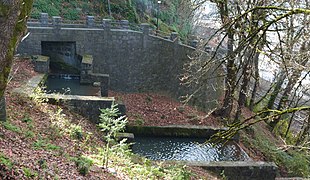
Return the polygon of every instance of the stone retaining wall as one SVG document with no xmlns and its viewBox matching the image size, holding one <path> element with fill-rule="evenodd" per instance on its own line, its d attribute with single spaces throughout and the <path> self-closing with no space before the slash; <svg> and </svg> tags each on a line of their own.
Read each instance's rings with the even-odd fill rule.
<svg viewBox="0 0 310 180">
<path fill-rule="evenodd" d="M 28 30 L 31 34 L 18 46 L 18 53 L 31 55 L 42 53 L 42 42 L 74 42 L 76 46 L 76 53 L 81 55 L 88 54 L 93 55 L 93 73 L 109 74 L 110 80 L 110 89 L 114 91 L 131 92 L 162 92 L 176 98 L 187 94 L 191 94 L 197 89 L 202 86 L 189 88 L 180 85 L 180 75 L 184 73 L 183 68 L 184 64 L 190 61 L 189 57 L 195 52 L 195 48 L 180 43 L 176 33 L 173 33 L 169 39 L 162 38 L 149 34 L 150 25 L 146 24 L 141 25 L 142 31 L 135 31 L 127 29 L 111 29 L 109 20 L 105 21 L 104 30 L 103 27 L 73 28 L 62 27 L 59 23 L 57 17 L 53 27 L 41 26 L 33 27 L 28 25 Z M 222 72 L 220 68 L 212 73 L 208 74 L 208 84 L 202 87 L 201 92 L 194 95 L 194 104 L 199 105 L 204 105 L 204 110 L 209 110 L 215 108 L 222 93 L 223 78 L 219 78 Z M 213 68 L 218 67 L 218 65 L 212 64 Z"/>
</svg>

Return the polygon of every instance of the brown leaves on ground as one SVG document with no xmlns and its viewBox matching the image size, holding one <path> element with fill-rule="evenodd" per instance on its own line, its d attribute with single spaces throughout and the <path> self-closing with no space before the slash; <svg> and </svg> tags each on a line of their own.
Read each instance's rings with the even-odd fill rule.
<svg viewBox="0 0 310 180">
<path fill-rule="evenodd" d="M 12 71 L 12 77 L 8 85 L 6 93 L 8 120 L 6 123 L 9 127 L 4 127 L 4 125 L 0 125 L 0 153 L 6 157 L 14 164 L 11 170 L 7 167 L 3 166 L 3 162 L 0 168 L 0 179 L 5 178 L 10 179 L 52 179 L 56 178 L 67 179 L 118 179 L 105 172 L 100 168 L 95 171 L 91 169 L 88 175 L 82 176 L 78 171 L 75 163 L 70 158 L 91 152 L 94 149 L 84 149 L 87 147 L 80 144 L 87 143 L 91 148 L 91 144 L 98 145 L 104 145 L 102 141 L 95 125 L 88 122 L 88 120 L 76 114 L 66 111 L 65 117 L 70 123 L 79 125 L 83 128 L 83 132 L 91 132 L 93 133 L 87 141 L 84 137 L 81 141 L 72 139 L 68 133 L 60 133 L 52 124 L 51 115 L 26 97 L 22 97 L 12 93 L 13 89 L 18 87 L 27 82 L 27 80 L 36 74 L 33 70 L 30 60 L 16 59 Z M 45 108 L 49 109 L 49 112 L 56 113 L 58 107 L 54 105 L 44 104 Z M 28 170 L 28 175 L 24 172 Z"/>
<path fill-rule="evenodd" d="M 151 93 L 133 93 L 129 94 L 116 92 L 109 92 L 109 96 L 114 96 L 117 100 L 125 103 L 129 124 L 136 125 L 156 126 L 171 125 L 193 125 L 216 126 L 221 126 L 221 123 L 214 117 L 187 105 L 184 105 L 178 101 L 164 95 L 157 94 Z"/>
</svg>

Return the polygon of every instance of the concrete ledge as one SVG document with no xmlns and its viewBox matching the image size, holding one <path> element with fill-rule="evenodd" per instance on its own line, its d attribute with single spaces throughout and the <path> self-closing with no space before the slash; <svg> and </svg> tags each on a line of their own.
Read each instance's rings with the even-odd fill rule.
<svg viewBox="0 0 310 180">
<path fill-rule="evenodd" d="M 43 98 L 48 98 L 50 104 L 59 104 L 63 105 L 67 107 L 71 110 L 89 119 L 94 123 L 98 123 L 99 121 L 100 109 L 110 108 L 113 102 L 114 102 L 114 98 L 113 97 L 109 98 L 103 98 L 95 96 L 83 96 L 69 95 L 49 94 L 44 94 Z"/>
<path fill-rule="evenodd" d="M 69 109 L 86 117 L 95 123 L 98 123 L 99 121 L 100 110 L 98 109 L 110 108 L 112 104 L 115 100 L 114 97 L 109 97 L 87 96 L 67 95 L 57 94 L 40 94 L 41 98 L 47 98 L 49 101 L 49 103 L 56 104 L 61 104 L 69 108 Z M 46 76 L 45 74 L 40 74 L 36 76 L 35 76 L 29 80 L 26 84 L 21 87 L 14 90 L 15 93 L 21 94 L 27 96 L 31 96 L 34 92 L 35 90 L 44 80 Z M 123 104 L 119 104 L 119 109 L 122 115 L 125 114 L 126 109 Z"/>
<path fill-rule="evenodd" d="M 203 126 L 177 125 L 172 125 L 168 126 L 127 126 L 126 131 L 127 132 L 133 133 L 138 136 L 144 136 L 163 137 L 167 136 L 178 137 L 195 137 L 208 138 L 218 132 L 221 131 L 227 130 L 227 128 L 216 128 L 207 126 Z"/>
<path fill-rule="evenodd" d="M 37 75 L 33 77 L 29 80 L 28 81 L 27 83 L 19 88 L 14 89 L 13 92 L 25 95 L 29 95 L 28 96 L 32 94 L 35 90 L 45 78 L 46 77 L 45 74 L 40 74 L 38 75 Z"/>
<path fill-rule="evenodd" d="M 264 162 L 244 161 L 221 161 L 217 162 L 185 162 L 183 163 L 189 166 L 193 166 L 202 167 L 202 168 L 207 170 L 212 171 L 218 174 L 222 174 L 229 180 L 273 180 L 275 179 L 277 174 L 278 168 L 275 164 L 276 163 L 268 162 Z"/>
</svg>

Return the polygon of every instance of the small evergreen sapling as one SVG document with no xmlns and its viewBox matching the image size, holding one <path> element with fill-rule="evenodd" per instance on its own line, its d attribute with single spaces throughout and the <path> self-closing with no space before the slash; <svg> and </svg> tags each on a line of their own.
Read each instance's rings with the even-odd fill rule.
<svg viewBox="0 0 310 180">
<path fill-rule="evenodd" d="M 105 167 L 106 168 L 108 167 L 109 153 L 110 148 L 110 144 L 114 139 L 115 141 L 116 134 L 122 131 L 123 131 L 127 123 L 127 118 L 124 116 L 119 116 L 120 114 L 116 104 L 112 104 L 111 108 L 101 109 L 100 108 L 101 113 L 99 117 L 100 117 L 100 122 L 98 125 L 99 128 L 105 133 L 104 138 L 106 139 L 107 143 L 106 145 L 105 156 L 103 160 L 103 164 Z"/>
</svg>

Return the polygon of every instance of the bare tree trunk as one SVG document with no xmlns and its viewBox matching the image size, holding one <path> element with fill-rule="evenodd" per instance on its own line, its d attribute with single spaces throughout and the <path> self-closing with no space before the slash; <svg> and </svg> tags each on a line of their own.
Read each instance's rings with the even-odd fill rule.
<svg viewBox="0 0 310 180">
<path fill-rule="evenodd" d="M 12 0 L 8 1 L 4 0 L 0 0 L 0 33 L 1 31 L 0 38 L 0 97 L 1 101 L 0 106 L 1 112 L 1 116 L 5 116 L 5 109 L 4 92 L 6 88 L 7 84 L 7 80 L 11 69 L 14 52 L 20 38 L 23 33 L 25 32 L 26 26 L 25 26 L 27 18 L 32 6 L 32 0 Z M 1 117 L 2 120 L 6 118 Z"/>
<path fill-rule="evenodd" d="M 221 108 L 214 114 L 219 115 L 225 118 L 230 118 L 230 115 L 233 107 L 234 93 L 236 81 L 236 72 L 235 59 L 235 55 L 233 55 L 233 44 L 234 40 L 233 37 L 233 33 L 230 32 L 228 35 L 228 51 L 229 57 L 227 61 L 226 68 L 227 74 L 225 80 L 225 95 L 223 104 Z"/>
<path fill-rule="evenodd" d="M 250 100 L 249 105 L 250 110 L 253 111 L 255 104 L 256 94 L 258 89 L 260 77 L 259 74 L 259 69 L 258 65 L 260 52 L 256 52 L 254 58 L 253 57 L 254 67 L 254 80 L 255 80 Z M 258 49 L 262 49 L 265 42 L 265 38 L 263 42 L 259 44 Z"/>
<path fill-rule="evenodd" d="M 239 93 L 238 104 L 237 110 L 235 116 L 235 122 L 240 122 L 240 117 L 242 108 L 243 108 L 246 106 L 247 96 L 249 81 L 250 81 L 251 69 L 250 60 L 251 62 L 251 52 L 248 52 L 252 50 L 247 50 L 249 51 L 245 52 L 246 54 L 245 59 L 246 57 L 246 61 L 243 67 L 242 75 L 243 77 Z"/>
<path fill-rule="evenodd" d="M 281 73 L 280 71 L 279 78 L 278 76 L 277 81 L 273 90 L 268 101 L 267 106 L 266 108 L 269 109 L 273 109 L 276 99 L 281 90 L 281 88 L 283 84 L 286 77 L 285 73 L 282 71 Z"/>
</svg>

